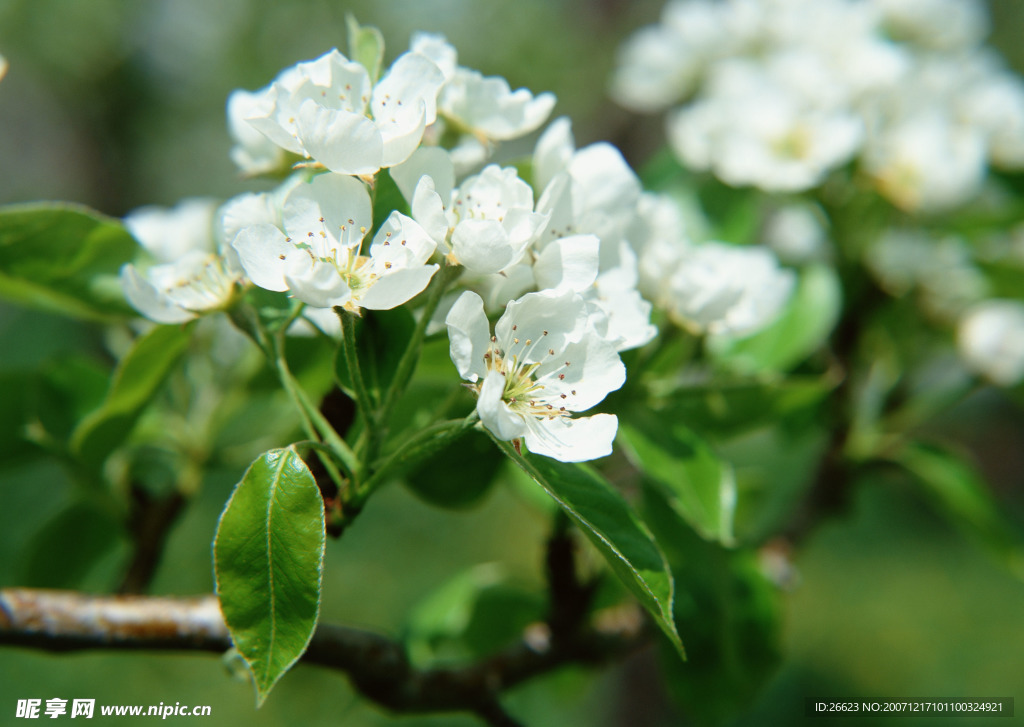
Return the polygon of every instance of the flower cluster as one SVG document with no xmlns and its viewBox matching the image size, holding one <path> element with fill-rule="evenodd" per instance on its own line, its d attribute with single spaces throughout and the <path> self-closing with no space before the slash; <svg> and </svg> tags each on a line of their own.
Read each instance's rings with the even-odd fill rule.
<svg viewBox="0 0 1024 727">
<path fill-rule="evenodd" d="M 892 203 L 909 210 L 945 209 L 965 202 L 980 191 L 988 164 L 1007 169 L 1024 169 L 1024 82 L 1002 66 L 1001 60 L 981 44 L 988 24 L 981 4 L 972 0 L 685 0 L 672 0 L 666 7 L 660 24 L 640 30 L 623 46 L 611 91 L 620 104 L 639 111 L 659 111 L 683 102 L 668 115 L 668 138 L 677 155 L 691 168 L 709 170 L 730 185 L 752 185 L 768 191 L 802 191 L 819 185 L 830 171 L 857 157 L 860 169 Z"/>
<path fill-rule="evenodd" d="M 714 244 L 691 245 L 671 201 L 647 194 L 619 151 L 605 142 L 577 148 L 569 120 L 560 117 L 539 135 L 530 163 L 517 167 L 495 161 L 499 143 L 536 131 L 547 119 L 555 100 L 458 66 L 456 51 L 439 35 L 418 34 L 385 73 L 378 67 L 383 50 L 355 62 L 336 50 L 288 69 L 260 92 L 235 91 L 228 102 L 228 125 L 235 142 L 231 155 L 245 175 L 285 173 L 285 180 L 270 192 L 242 194 L 218 208 L 208 202 L 190 202 L 170 212 L 140 210 L 126 223 L 158 264 L 122 269 L 122 282 L 128 301 L 152 320 L 170 324 L 234 305 L 248 285 L 287 294 L 299 303 L 300 320 L 334 336 L 340 330 L 339 316 L 404 306 L 426 290 L 441 267 L 459 267 L 461 276 L 444 275 L 419 311 L 428 334 L 448 328 L 453 363 L 476 395 L 479 419 L 494 435 L 563 461 L 587 460 L 610 453 L 618 422 L 613 415 L 578 416 L 623 384 L 626 373 L 618 353 L 649 343 L 656 335 L 650 300 L 659 301 L 673 321 L 697 333 L 745 335 L 765 325 L 778 314 L 792 287 L 792 272 L 780 269 L 770 251 Z M 498 319 L 492 335 L 487 315 Z"/>
</svg>

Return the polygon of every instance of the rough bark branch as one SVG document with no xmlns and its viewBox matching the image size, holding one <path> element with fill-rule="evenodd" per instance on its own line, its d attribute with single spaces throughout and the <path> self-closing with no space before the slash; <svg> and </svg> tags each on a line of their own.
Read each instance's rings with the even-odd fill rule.
<svg viewBox="0 0 1024 727">
<path fill-rule="evenodd" d="M 418 712 L 471 711 L 492 725 L 515 726 L 516 722 L 501 710 L 497 695 L 514 685 L 567 664 L 601 664 L 620 657 L 645 645 L 651 637 L 641 613 L 635 606 L 600 612 L 569 639 L 549 639 L 543 627 L 525 635 L 522 641 L 480 661 L 449 668 L 417 669 L 410 663 L 402 644 L 375 633 L 331 624 L 320 624 L 302 661 L 346 673 L 357 690 L 366 697 L 395 712 Z M 225 652 L 232 644 L 214 595 L 189 598 L 128 595 L 102 596 L 65 591 L 14 588 L 0 590 L 0 644 L 58 652 L 85 650 L 124 650 Z"/>
</svg>

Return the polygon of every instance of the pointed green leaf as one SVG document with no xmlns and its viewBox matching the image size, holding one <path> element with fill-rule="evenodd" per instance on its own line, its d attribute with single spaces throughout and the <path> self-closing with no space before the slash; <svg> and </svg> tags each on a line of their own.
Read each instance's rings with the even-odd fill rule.
<svg viewBox="0 0 1024 727">
<path fill-rule="evenodd" d="M 53 203 L 9 206 L 0 210 L 0 296 L 23 305 L 79 318 L 99 320 L 133 314 L 125 301 L 117 278 L 121 266 L 132 260 L 140 247 L 118 220 L 103 216 L 83 206 Z"/>
<path fill-rule="evenodd" d="M 922 444 L 906 447 L 896 458 L 919 482 L 928 498 L 932 500 L 953 525 L 987 548 L 1016 574 L 1024 577 L 1024 541 L 1003 513 L 980 474 L 964 460 L 953 453 Z"/>
<path fill-rule="evenodd" d="M 96 468 L 120 444 L 127 438 L 136 420 L 153 397 L 187 347 L 191 332 L 191 324 L 183 326 L 158 326 L 139 338 L 118 367 L 107 395 L 100 407 L 92 412 L 79 423 L 71 437 L 71 449 L 91 466 Z"/>
<path fill-rule="evenodd" d="M 257 691 L 257 703 L 261 705 L 274 684 L 305 652 L 318 621 L 325 538 L 323 501 L 311 472 L 293 449 L 275 449 L 257 457 L 235 489 L 221 517 L 214 543 L 216 587 L 224 618 L 235 646 L 250 667 Z"/>
<path fill-rule="evenodd" d="M 371 83 L 375 83 L 379 77 L 384 55 L 384 41 L 381 31 L 375 27 L 369 26 L 361 26 L 350 13 L 346 18 L 348 33 L 348 49 L 350 57 L 364 66 L 370 75 Z"/>
<path fill-rule="evenodd" d="M 604 557 L 616 574 L 648 611 L 684 659 L 685 653 L 672 617 L 673 581 L 665 558 L 650 532 L 619 492 L 595 471 L 586 466 L 562 463 L 543 457 L 524 457 L 516 454 L 511 444 L 495 439 L 500 448 L 559 504 Z"/>
<path fill-rule="evenodd" d="M 662 490 L 672 508 L 704 538 L 718 541 L 725 545 L 733 544 L 733 521 L 736 504 L 736 487 L 732 469 L 727 463 L 720 460 L 698 436 L 681 425 L 653 417 L 649 420 L 620 423 L 619 436 L 624 443 L 627 454 L 634 465 Z"/>
</svg>

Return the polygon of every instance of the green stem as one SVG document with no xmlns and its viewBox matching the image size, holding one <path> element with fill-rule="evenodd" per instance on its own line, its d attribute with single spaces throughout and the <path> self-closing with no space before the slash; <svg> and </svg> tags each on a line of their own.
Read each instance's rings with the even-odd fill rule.
<svg viewBox="0 0 1024 727">
<path fill-rule="evenodd" d="M 359 490 L 355 500 L 357 504 L 361 503 L 378 487 L 399 469 L 415 463 L 432 454 L 461 436 L 478 422 L 478 415 L 475 409 L 463 419 L 455 419 L 438 422 L 418 432 L 399 446 L 394 453 L 383 462 L 366 481 Z"/>
<path fill-rule="evenodd" d="M 382 424 L 386 423 L 390 413 L 407 386 L 420 356 L 426 329 L 444 294 L 462 272 L 462 266 L 444 265 L 435 276 L 427 292 L 427 298 L 409 342 L 399 362 L 391 384 L 384 396 L 381 407 L 378 411 L 378 421 Z"/>
<path fill-rule="evenodd" d="M 355 331 L 356 325 L 355 315 L 346 311 L 340 307 L 335 307 L 334 310 L 340 321 L 343 335 L 342 350 L 356 396 L 357 404 L 364 420 L 367 434 L 367 451 L 371 453 L 375 451 L 378 420 L 373 403 L 363 377 L 359 360 Z"/>
<path fill-rule="evenodd" d="M 290 371 L 284 352 L 283 330 L 276 341 L 274 363 L 283 386 L 302 414 L 306 431 L 311 439 L 323 441 L 356 481 L 362 473 L 361 463 L 347 443 L 342 439 L 316 406 L 301 388 Z M 331 462 L 325 461 L 325 466 L 344 492 L 344 481 Z"/>
</svg>

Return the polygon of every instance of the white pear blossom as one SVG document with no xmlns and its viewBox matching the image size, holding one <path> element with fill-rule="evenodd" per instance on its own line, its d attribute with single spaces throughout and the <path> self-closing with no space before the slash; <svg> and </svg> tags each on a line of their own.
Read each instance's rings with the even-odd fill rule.
<svg viewBox="0 0 1024 727">
<path fill-rule="evenodd" d="M 499 273 L 520 261 L 527 248 L 535 241 L 547 223 L 547 216 L 534 211 L 533 189 L 519 177 L 515 169 L 489 165 L 478 174 L 464 180 L 458 188 L 451 188 L 455 175 L 451 159 L 440 149 L 423 149 L 395 174 L 396 181 L 408 198 L 412 186 L 411 199 L 412 215 L 448 257 L 449 262 L 463 266 L 470 272 L 480 274 Z"/>
<path fill-rule="evenodd" d="M 228 131 L 235 143 L 230 152 L 231 159 L 244 174 L 253 176 L 272 172 L 285 166 L 287 157 L 286 150 L 257 129 L 249 122 L 250 118 L 269 116 L 275 110 L 271 94 L 264 92 L 250 92 L 243 90 L 236 90 L 228 96 L 227 110 Z"/>
<path fill-rule="evenodd" d="M 130 263 L 123 266 L 120 273 L 122 289 L 128 302 L 143 315 L 155 322 L 169 324 L 186 322 L 206 312 L 222 309 L 232 301 L 242 274 L 232 257 L 223 255 L 218 249 L 219 243 L 215 232 L 216 202 L 206 199 L 186 199 L 171 209 L 144 207 L 133 212 L 125 220 L 125 225 L 157 264 L 140 268 Z"/>
<path fill-rule="evenodd" d="M 427 263 L 436 245 L 415 221 L 395 211 L 383 224 L 373 239 L 368 255 L 361 255 L 361 244 L 372 223 L 371 201 L 365 186 L 354 177 L 325 173 L 295 187 L 284 200 L 280 226 L 265 221 L 243 228 L 232 241 L 247 275 L 257 286 L 276 291 L 290 291 L 296 298 L 316 308 L 344 307 L 355 312 L 361 308 L 390 309 L 407 301 L 424 289 L 439 266 Z"/>
<path fill-rule="evenodd" d="M 441 70 L 423 54 L 409 52 L 400 56 L 380 81 L 373 85 L 365 67 L 333 50 L 319 58 L 287 69 L 268 87 L 251 96 L 235 98 L 236 113 L 251 112 L 243 119 L 279 147 L 300 157 L 318 162 L 331 171 L 353 175 L 373 174 L 383 167 L 390 167 L 405 161 L 419 145 L 426 127 L 435 121 L 437 95 L 444 80 Z M 253 167 L 268 156 L 265 147 L 247 139 L 249 135 L 236 133 L 236 160 L 254 159 Z"/>
<path fill-rule="evenodd" d="M 774 255 L 767 248 L 735 246 L 717 242 L 706 242 L 681 251 L 674 264 L 666 268 L 657 285 L 655 301 L 665 309 L 674 321 L 693 332 L 738 337 L 749 335 L 771 323 L 779 314 L 791 296 L 796 281 L 793 271 L 780 267 Z"/>
<path fill-rule="evenodd" d="M 982 302 L 970 309 L 960 321 L 958 333 L 958 348 L 964 362 L 973 371 L 1001 386 L 1013 386 L 1024 380 L 1024 303 L 1016 300 L 995 299 Z"/>
<path fill-rule="evenodd" d="M 430 59 L 443 71 L 445 82 L 438 99 L 438 112 L 444 120 L 458 131 L 468 134 L 479 143 L 477 148 L 481 149 L 490 142 L 515 139 L 533 131 L 546 121 L 555 103 L 555 96 L 549 92 L 534 96 L 529 90 L 522 88 L 512 91 L 507 81 L 500 77 L 485 77 L 477 71 L 457 65 L 457 51 L 438 34 L 418 33 L 413 36 L 410 49 Z"/>
<path fill-rule="evenodd" d="M 610 454 L 618 423 L 615 415 L 572 416 L 593 407 L 625 382 L 625 369 L 616 351 L 592 327 L 584 300 L 572 291 L 529 293 L 510 303 L 491 334 L 480 296 L 468 290 L 458 299 L 447 316 L 451 357 L 463 379 L 470 381 L 477 396 L 477 411 L 484 426 L 502 440 L 524 440 L 528 451 L 567 462 L 584 461 Z"/>
</svg>

